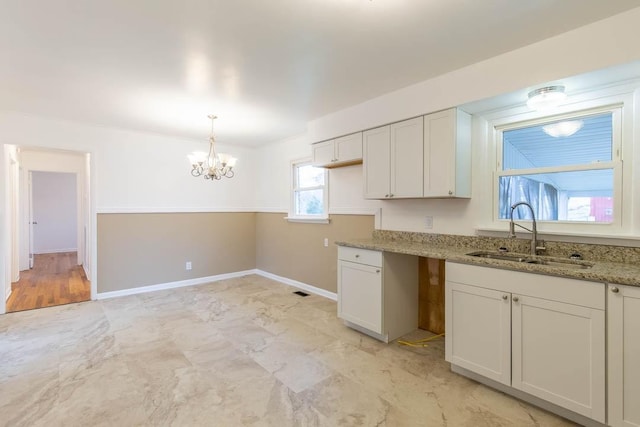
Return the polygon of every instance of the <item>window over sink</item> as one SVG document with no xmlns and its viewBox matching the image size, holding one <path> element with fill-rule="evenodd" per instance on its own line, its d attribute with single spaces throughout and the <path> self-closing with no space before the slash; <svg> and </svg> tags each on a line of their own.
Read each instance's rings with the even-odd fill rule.
<svg viewBox="0 0 640 427">
<path fill-rule="evenodd" d="M 525 201 L 532 205 L 537 220 L 541 222 L 596 224 L 621 224 L 621 194 L 622 179 L 621 134 L 622 106 L 615 105 L 496 126 L 497 168 L 494 184 L 497 205 L 495 209 L 497 220 L 509 220 L 513 203 Z M 513 213 L 515 219 L 531 219 L 530 210 L 517 208 Z"/>
</svg>

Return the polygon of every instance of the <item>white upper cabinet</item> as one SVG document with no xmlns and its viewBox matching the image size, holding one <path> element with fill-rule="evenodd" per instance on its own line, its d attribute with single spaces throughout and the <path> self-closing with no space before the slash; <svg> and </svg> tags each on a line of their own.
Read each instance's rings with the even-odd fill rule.
<svg viewBox="0 0 640 427">
<path fill-rule="evenodd" d="M 423 149 L 423 118 L 419 117 L 363 132 L 364 194 L 366 199 L 417 198 L 422 197 Z"/>
<path fill-rule="evenodd" d="M 471 198 L 471 116 L 455 107 L 447 110 L 373 129 L 363 133 L 364 197 L 370 199 L 425 198 Z"/>
<path fill-rule="evenodd" d="M 424 116 L 424 185 L 423 196 L 437 198 L 448 197 L 471 198 L 471 116 L 455 107 L 444 111 Z"/>
<path fill-rule="evenodd" d="M 380 199 L 389 198 L 390 190 L 390 176 L 391 172 L 390 155 L 390 125 L 363 132 L 363 162 L 364 184 L 364 197 L 370 199 Z"/>
<path fill-rule="evenodd" d="M 361 163 L 363 155 L 362 150 L 362 131 L 352 134 L 326 141 L 313 144 L 312 147 L 313 165 L 319 167 L 334 168 L 332 167 L 344 166 Z"/>
<path fill-rule="evenodd" d="M 390 166 L 391 170 L 390 183 L 390 197 L 395 198 L 411 198 L 422 197 L 423 193 L 423 186 L 422 182 L 423 172 L 423 117 L 417 118 L 396 123 L 390 125 Z"/>
</svg>

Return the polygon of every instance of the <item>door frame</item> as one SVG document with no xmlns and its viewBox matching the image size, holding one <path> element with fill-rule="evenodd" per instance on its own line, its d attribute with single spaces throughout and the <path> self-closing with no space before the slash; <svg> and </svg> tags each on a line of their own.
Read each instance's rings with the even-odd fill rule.
<svg viewBox="0 0 640 427">
<path fill-rule="evenodd" d="M 94 157 L 92 152 L 77 150 L 69 150 L 40 147 L 3 144 L 1 167 L 4 168 L 3 174 L 6 182 L 10 182 L 12 167 L 12 150 L 17 150 L 20 169 L 19 177 L 20 183 L 14 186 L 7 185 L 0 187 L 0 196 L 4 191 L 5 220 L 1 226 L 4 232 L 4 239 L 0 239 L 4 263 L 0 263 L 0 276 L 2 281 L 0 288 L 5 296 L 4 301 L 0 306 L 0 315 L 6 313 L 6 301 L 10 294 L 12 278 L 11 266 L 16 262 L 16 258 L 21 252 L 19 247 L 25 245 L 24 239 L 20 232 L 20 225 L 13 226 L 12 221 L 18 224 L 23 221 L 24 213 L 17 213 L 17 219 L 12 214 L 12 200 L 16 200 L 19 212 L 26 209 L 24 201 L 26 190 L 24 183 L 25 179 L 24 164 L 21 154 L 25 152 L 34 152 L 43 155 L 78 155 L 82 162 L 81 173 L 77 175 L 78 195 L 78 242 L 79 248 L 84 248 L 84 259 L 79 259 L 91 284 L 90 293 L 91 300 L 95 300 L 97 293 L 97 231 L 95 225 L 97 221 L 94 170 Z M 30 169 L 56 172 L 77 172 L 77 170 L 65 170 L 56 162 L 50 162 L 47 167 L 34 167 Z M 14 243 L 18 249 L 13 249 Z"/>
</svg>

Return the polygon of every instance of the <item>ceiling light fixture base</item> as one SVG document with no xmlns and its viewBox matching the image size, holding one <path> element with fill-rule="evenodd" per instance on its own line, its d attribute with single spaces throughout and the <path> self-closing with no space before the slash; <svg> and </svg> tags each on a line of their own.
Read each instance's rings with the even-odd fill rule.
<svg viewBox="0 0 640 427">
<path fill-rule="evenodd" d="M 561 85 L 553 85 L 536 89 L 528 93 L 527 106 L 532 109 L 540 111 L 541 110 L 547 110 L 556 107 L 566 100 L 567 96 L 565 92 L 565 86 Z"/>
</svg>

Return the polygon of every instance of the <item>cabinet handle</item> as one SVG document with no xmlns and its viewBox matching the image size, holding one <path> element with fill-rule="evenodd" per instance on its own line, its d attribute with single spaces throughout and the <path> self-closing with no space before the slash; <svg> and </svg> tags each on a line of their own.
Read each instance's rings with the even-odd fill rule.
<svg viewBox="0 0 640 427">
<path fill-rule="evenodd" d="M 377 268 L 376 273 L 380 273 L 380 270 L 378 269 Z"/>
<path fill-rule="evenodd" d="M 394 194 L 391 194 L 388 196 L 393 197 L 394 197 Z"/>
<path fill-rule="evenodd" d="M 389 196 L 389 194 L 385 194 L 385 198 L 388 198 Z"/>
<path fill-rule="evenodd" d="M 514 296 L 513 299 L 514 302 L 518 302 L 519 301 L 519 297 L 518 296 Z"/>
<path fill-rule="evenodd" d="M 508 300 L 508 295 L 503 295 L 502 298 L 504 300 Z"/>
<path fill-rule="evenodd" d="M 359 258 L 360 256 L 361 255 L 357 254 L 356 253 L 355 258 Z"/>
<path fill-rule="evenodd" d="M 619 288 L 614 286 L 615 287 L 611 287 L 611 291 L 614 293 L 619 293 Z"/>
</svg>

